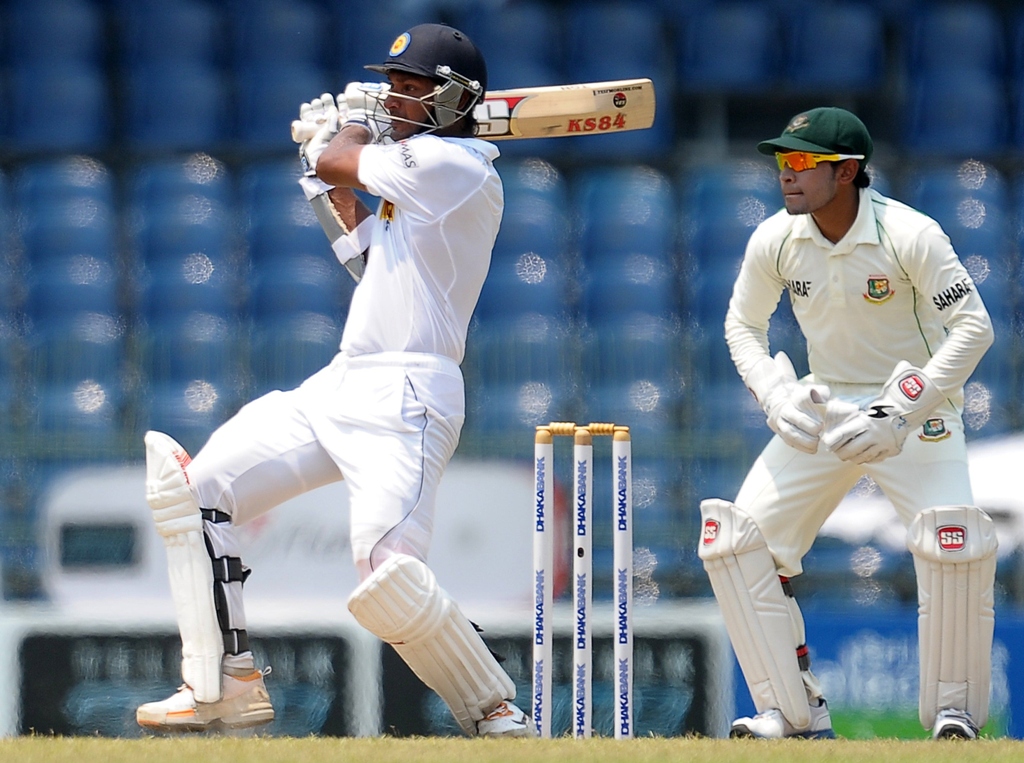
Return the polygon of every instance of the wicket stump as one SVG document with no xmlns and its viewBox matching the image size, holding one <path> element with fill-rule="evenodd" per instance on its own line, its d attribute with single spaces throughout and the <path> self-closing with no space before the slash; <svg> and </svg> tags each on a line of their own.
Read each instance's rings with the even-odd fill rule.
<svg viewBox="0 0 1024 763">
<path fill-rule="evenodd" d="M 573 605 L 574 613 L 571 729 L 575 738 L 591 737 L 592 732 L 593 691 L 591 622 L 593 591 L 592 530 L 593 504 L 593 436 L 612 436 L 612 471 L 613 573 L 615 622 L 613 627 L 615 708 L 612 714 L 615 739 L 631 738 L 633 734 L 632 534 L 632 507 L 631 440 L 629 428 L 608 423 L 594 423 L 579 426 L 571 422 L 555 422 L 535 429 L 535 521 L 533 543 L 535 611 L 533 654 L 533 694 L 532 717 L 539 737 L 551 737 L 552 709 L 553 633 L 552 622 L 554 560 L 552 494 L 553 480 L 554 436 L 574 437 L 573 572 Z"/>
</svg>

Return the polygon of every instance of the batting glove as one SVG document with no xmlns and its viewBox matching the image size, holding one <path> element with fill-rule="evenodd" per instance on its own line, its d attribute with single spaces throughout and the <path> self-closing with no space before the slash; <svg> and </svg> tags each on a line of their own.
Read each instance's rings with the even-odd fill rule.
<svg viewBox="0 0 1024 763">
<path fill-rule="evenodd" d="M 747 380 L 748 386 L 765 411 L 768 426 L 788 445 L 803 452 L 811 454 L 816 453 L 824 421 L 825 405 L 830 396 L 829 388 L 823 385 L 803 384 L 798 381 L 791 361 L 784 352 L 779 352 L 774 359 L 766 358 L 754 368 Z"/>
<path fill-rule="evenodd" d="M 292 131 L 293 137 L 297 135 L 308 136 L 311 132 L 313 137 L 307 137 L 300 143 L 299 154 L 305 176 L 314 177 L 318 159 L 339 129 L 339 123 L 343 117 L 333 96 L 329 92 L 324 94 L 308 103 L 304 103 L 300 106 L 299 121 L 293 122 Z"/>
<path fill-rule="evenodd" d="M 900 361 L 884 386 L 880 396 L 863 408 L 844 416 L 836 416 L 836 424 L 829 422 L 821 438 L 826 448 L 842 460 L 860 464 L 878 463 L 901 452 L 909 432 L 921 426 L 945 397 L 923 372 L 906 361 Z"/>
<path fill-rule="evenodd" d="M 370 130 L 372 143 L 390 143 L 394 141 L 390 138 L 391 128 L 390 118 L 383 106 L 383 101 L 389 91 L 390 85 L 385 83 L 350 82 L 345 90 L 338 98 L 339 104 L 344 103 L 347 114 L 343 121 L 343 125 L 352 124 L 359 124 Z"/>
</svg>

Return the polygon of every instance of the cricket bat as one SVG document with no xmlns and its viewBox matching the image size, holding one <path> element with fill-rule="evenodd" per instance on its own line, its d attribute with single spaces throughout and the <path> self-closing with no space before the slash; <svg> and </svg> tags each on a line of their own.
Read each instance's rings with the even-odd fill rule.
<svg viewBox="0 0 1024 763">
<path fill-rule="evenodd" d="M 655 118 L 655 92 L 653 82 L 646 78 L 591 83 L 530 87 L 486 92 L 482 103 L 475 106 L 474 115 L 478 123 L 477 136 L 488 140 L 504 140 L 612 133 L 650 128 Z M 292 123 L 292 138 L 296 143 L 308 139 L 309 124 L 297 121 Z"/>
</svg>

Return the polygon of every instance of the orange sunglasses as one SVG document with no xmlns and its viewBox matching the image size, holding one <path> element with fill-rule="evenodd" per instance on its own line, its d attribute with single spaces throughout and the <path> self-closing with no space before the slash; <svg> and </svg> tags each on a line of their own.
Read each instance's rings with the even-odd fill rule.
<svg viewBox="0 0 1024 763">
<path fill-rule="evenodd" d="M 775 156 L 780 170 L 790 167 L 796 172 L 813 169 L 821 162 L 831 162 L 849 159 L 863 160 L 865 155 L 829 154 L 820 154 L 805 152 L 790 152 L 786 153 L 776 152 Z"/>
</svg>

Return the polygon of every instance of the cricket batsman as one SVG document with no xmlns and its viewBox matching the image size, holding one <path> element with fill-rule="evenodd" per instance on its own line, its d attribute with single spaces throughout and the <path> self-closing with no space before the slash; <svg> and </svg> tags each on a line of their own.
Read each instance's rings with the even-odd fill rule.
<svg viewBox="0 0 1024 763">
<path fill-rule="evenodd" d="M 824 106 L 795 115 L 779 137 L 759 143 L 759 152 L 776 157 L 785 208 L 762 222 L 750 237 L 727 311 L 724 333 L 739 375 L 760 404 L 775 435 L 755 461 L 733 502 L 714 497 L 701 503 L 703 533 L 698 548 L 758 714 L 733 722 L 731 737 L 834 737 L 828 706 L 811 666 L 803 619 L 790 584 L 826 518 L 861 476 L 871 477 L 891 501 L 904 525 L 916 572 L 919 599 L 920 721 L 934 738 L 976 739 L 988 716 L 994 616 L 993 594 L 997 541 L 992 519 L 972 502 L 962 417 L 964 385 L 994 339 L 990 318 L 975 285 L 939 225 L 925 215 L 871 189 L 866 169 L 874 144 L 863 122 L 847 110 Z M 799 380 L 786 354 L 769 355 L 768 324 L 785 289 L 807 344 L 810 375 Z"/>
<path fill-rule="evenodd" d="M 473 108 L 487 89 L 487 70 L 482 54 L 464 33 L 444 25 L 424 23 L 397 37 L 383 64 L 366 67 L 387 75 L 388 83 L 351 83 L 337 100 L 328 93 L 301 106 L 299 116 L 315 133 L 298 150 L 306 174 L 300 182 L 339 260 L 358 281 L 336 358 L 295 390 L 271 392 L 251 402 L 215 431 L 193 460 L 167 433 L 146 433 L 147 499 L 167 549 L 171 587 L 182 643 L 183 686 L 168 699 L 144 704 L 136 710 L 139 725 L 161 731 L 232 729 L 267 723 L 275 717 L 270 697 L 250 647 L 241 591 L 250 571 L 241 560 L 236 528 L 299 494 L 345 478 L 349 486 L 352 553 L 361 582 L 348 598 L 348 608 L 361 625 L 392 646 L 419 678 L 445 701 L 462 731 L 469 736 L 533 736 L 532 726 L 514 702 L 515 684 L 426 564 L 439 482 L 457 446 L 464 419 L 464 383 L 461 371 L 468 326 L 485 278 L 503 211 L 503 188 L 493 165 L 499 150 L 474 136 Z M 374 214 L 357 198 L 356 188 L 382 199 Z"/>
</svg>

